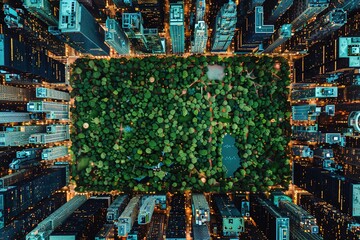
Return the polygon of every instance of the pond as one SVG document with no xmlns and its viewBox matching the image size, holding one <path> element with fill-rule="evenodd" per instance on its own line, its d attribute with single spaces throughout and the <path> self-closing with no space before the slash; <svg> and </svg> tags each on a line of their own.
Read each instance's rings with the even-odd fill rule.
<svg viewBox="0 0 360 240">
<path fill-rule="evenodd" d="M 234 173 L 240 166 L 240 158 L 238 155 L 238 150 L 236 146 L 235 145 L 235 138 L 229 134 L 226 134 L 223 139 L 222 150 L 222 158 L 224 170 L 226 171 L 226 177 L 232 177 Z"/>
</svg>

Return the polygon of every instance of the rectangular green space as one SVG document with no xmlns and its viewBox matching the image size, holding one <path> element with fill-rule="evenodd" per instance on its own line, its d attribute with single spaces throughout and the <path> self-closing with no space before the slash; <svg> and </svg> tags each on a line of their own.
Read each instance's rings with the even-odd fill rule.
<svg viewBox="0 0 360 240">
<path fill-rule="evenodd" d="M 191 190 L 204 192 L 211 191 L 223 192 L 231 190 L 250 191 L 263 191 L 272 186 L 287 186 L 290 179 L 289 161 L 287 157 L 288 132 L 290 128 L 288 111 L 290 107 L 288 102 L 289 68 L 286 60 L 282 58 L 258 57 L 248 57 L 191 56 L 186 58 L 173 57 L 155 57 L 124 59 L 78 59 L 73 66 L 71 79 L 72 95 L 75 99 L 75 106 L 72 110 L 73 127 L 72 138 L 73 163 L 77 166 L 72 173 L 78 191 L 92 190 L 97 191 L 119 190 L 124 191 L 159 192 Z M 223 137 L 227 134 L 234 136 L 236 140 L 234 144 L 242 161 L 235 164 L 239 169 L 233 169 L 234 174 L 229 177 L 221 157 Z"/>
</svg>

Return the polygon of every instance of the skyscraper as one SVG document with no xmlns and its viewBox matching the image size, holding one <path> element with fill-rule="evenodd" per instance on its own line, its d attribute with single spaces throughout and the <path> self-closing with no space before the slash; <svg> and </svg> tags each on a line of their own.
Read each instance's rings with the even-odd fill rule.
<svg viewBox="0 0 360 240">
<path fill-rule="evenodd" d="M 206 0 L 197 0 L 196 3 L 196 13 L 195 22 L 197 23 L 199 21 L 204 21 L 205 14 L 206 10 Z"/>
<path fill-rule="evenodd" d="M 48 82 L 57 83 L 65 83 L 65 65 L 62 63 L 49 57 L 44 49 L 37 49 L 30 45 L 24 42 L 24 38 L 20 36 L 16 38 L 9 35 L 4 34 L 0 34 L 0 69 L 4 71 L 4 73 L 20 73 L 42 79 Z"/>
<path fill-rule="evenodd" d="M 39 239 L 41 235 L 41 237 L 43 237 L 48 238 L 51 233 L 59 226 L 79 207 L 86 201 L 86 197 L 82 195 L 76 195 L 69 201 L 62 206 L 56 211 L 49 216 L 37 225 L 32 231 L 27 234 L 26 239 L 29 240 Z"/>
<path fill-rule="evenodd" d="M 96 56 L 109 56 L 109 47 L 104 43 L 105 35 L 104 31 L 96 21 L 89 11 L 81 4 L 80 4 L 75 0 L 60 0 L 60 13 L 59 30 L 70 38 L 70 40 L 84 47 L 85 51 L 81 53 L 90 54 Z"/>
<path fill-rule="evenodd" d="M 175 3 L 171 3 L 170 6 L 170 35 L 171 39 L 172 51 L 175 54 L 180 54 L 184 53 L 185 45 L 185 37 L 184 16 L 184 11 L 183 2 L 179 2 Z"/>
<path fill-rule="evenodd" d="M 38 18 L 40 19 L 49 25 L 57 25 L 58 23 L 58 19 L 57 14 L 59 14 L 55 12 L 55 9 L 48 0 L 24 0 L 23 3 L 24 7 L 30 12 Z"/>
<path fill-rule="evenodd" d="M 280 17 L 292 6 L 294 0 L 281 0 L 275 5 L 276 6 L 272 9 L 270 17 L 267 19 L 269 22 L 274 24 L 278 19 Z"/>
<path fill-rule="evenodd" d="M 44 131 L 46 127 L 42 126 L 14 126 L 12 127 L 7 127 L 6 126 L 5 131 L 0 131 L 0 147 L 3 146 L 23 146 L 29 144 L 29 138 L 31 134 L 40 133 Z"/>
<path fill-rule="evenodd" d="M 335 8 L 324 15 L 318 20 L 313 22 L 313 24 L 310 24 L 309 28 L 311 29 L 309 35 L 308 40 L 310 41 L 310 45 L 312 41 L 319 40 L 330 34 L 343 26 L 347 21 L 347 12 L 340 8 Z"/>
<path fill-rule="evenodd" d="M 105 34 L 105 42 L 111 47 L 119 54 L 126 55 L 128 55 L 130 50 L 128 38 L 120 27 L 119 23 L 114 19 L 107 18 L 106 22 L 106 26 L 107 30 Z"/>
<path fill-rule="evenodd" d="M 339 40 L 339 57 L 342 58 L 348 58 L 349 60 L 349 67 L 360 67 L 360 37 L 340 37 Z"/>
<path fill-rule="evenodd" d="M 221 9 L 217 16 L 212 38 L 211 51 L 214 52 L 226 52 L 234 36 L 237 19 L 237 8 L 236 3 L 231 0 L 229 0 L 229 3 L 226 3 Z"/>
<path fill-rule="evenodd" d="M 204 53 L 206 47 L 208 35 L 208 29 L 206 24 L 205 21 L 199 21 L 195 24 L 194 35 L 194 41 L 191 48 L 191 52 L 194 53 Z"/>
<path fill-rule="evenodd" d="M 19 239 L 25 239 L 25 234 L 31 230 L 34 226 L 40 222 L 50 214 L 63 205 L 66 201 L 66 193 L 56 193 L 33 206 L 16 217 L 16 221 L 12 222 L 4 228 L 0 230 L 0 240 Z"/>
<path fill-rule="evenodd" d="M 85 239 L 94 239 L 96 234 L 97 234 L 105 222 L 106 218 L 106 210 L 109 205 L 109 200 L 102 197 L 92 197 L 88 200 L 77 209 L 58 227 L 52 232 L 49 238 L 51 240 L 69 239 L 71 236 L 73 239 L 77 236 L 81 236 Z"/>
<path fill-rule="evenodd" d="M 33 92 L 30 89 L 26 88 L 22 88 L 4 85 L 0 85 L 0 101 L 8 101 L 21 102 L 25 102 L 29 101 L 35 97 Z"/>
<path fill-rule="evenodd" d="M 13 184 L 15 185 L 8 186 L 0 190 L 0 212 L 2 213 L 0 217 L 0 228 L 2 228 L 7 224 L 13 220 L 13 218 L 25 210 L 44 199 L 56 191 L 65 186 L 68 182 L 67 176 L 68 166 L 62 166 L 60 167 L 56 167 L 44 170 L 41 175 L 35 176 L 30 179 Z"/>
<path fill-rule="evenodd" d="M 279 32 L 275 34 L 274 39 L 275 40 L 271 41 L 270 45 L 266 47 L 263 53 L 269 53 L 273 52 L 276 48 L 280 46 L 289 39 L 291 38 L 291 32 L 292 28 L 291 24 L 285 24 L 281 26 L 281 28 L 277 31 Z"/>
<path fill-rule="evenodd" d="M 294 9 L 294 19 L 291 23 L 295 31 L 299 30 L 302 26 L 304 24 L 309 20 L 317 15 L 327 8 L 329 5 L 329 0 L 301 0 L 296 2 L 296 5 Z"/>
<path fill-rule="evenodd" d="M 336 98 L 338 95 L 338 88 L 336 87 L 311 87 L 311 88 L 299 90 L 293 90 L 291 93 L 291 99 L 294 100 L 308 100 L 318 98 Z"/>
</svg>

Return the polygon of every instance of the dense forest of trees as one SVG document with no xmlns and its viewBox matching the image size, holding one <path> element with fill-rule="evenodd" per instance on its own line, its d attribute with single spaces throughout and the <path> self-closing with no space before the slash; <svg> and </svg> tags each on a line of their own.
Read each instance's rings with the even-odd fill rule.
<svg viewBox="0 0 360 240">
<path fill-rule="evenodd" d="M 261 191 L 275 185 L 287 186 L 290 179 L 290 172 L 287 148 L 290 116 L 288 99 L 289 67 L 285 59 L 265 57 L 245 57 L 193 56 L 183 58 L 171 56 L 162 58 L 154 57 L 125 59 L 125 58 L 106 60 L 78 59 L 73 66 L 71 80 L 75 105 L 72 111 L 73 126 L 72 131 L 72 175 L 77 184 L 77 191 L 91 190 L 98 191 L 120 190 L 125 191 L 182 191 L 190 189 L 194 191 L 227 191 L 232 190 Z M 224 134 L 230 134 L 236 137 L 236 146 L 239 150 L 241 165 L 232 178 L 226 178 L 222 164 L 221 147 Z M 207 75 L 208 67 L 215 64 L 223 66 L 225 75 L 222 80 L 216 79 L 210 80 Z"/>
</svg>

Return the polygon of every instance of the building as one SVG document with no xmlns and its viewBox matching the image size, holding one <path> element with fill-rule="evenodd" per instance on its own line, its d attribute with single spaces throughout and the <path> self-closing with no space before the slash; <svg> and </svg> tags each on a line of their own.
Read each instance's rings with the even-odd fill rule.
<svg viewBox="0 0 360 240">
<path fill-rule="evenodd" d="M 171 209 L 170 212 L 170 216 L 168 220 L 168 223 L 165 234 L 166 235 L 166 239 L 175 240 L 186 240 L 186 227 L 185 206 L 185 199 L 183 194 L 177 194 L 173 196 L 172 197 L 170 204 Z"/>
<path fill-rule="evenodd" d="M 336 87 L 311 87 L 311 88 L 299 90 L 293 90 L 291 93 L 291 98 L 293 101 L 296 100 L 309 100 L 319 98 L 334 98 L 338 97 L 338 88 Z"/>
<path fill-rule="evenodd" d="M 23 38 L 19 36 L 15 38 L 5 34 L 0 34 L 0 69 L 5 73 L 15 73 L 29 76 L 51 83 L 65 83 L 65 66 L 64 64 L 49 57 L 44 49 L 37 49 L 29 44 L 25 43 Z"/>
<path fill-rule="evenodd" d="M 59 226 L 78 208 L 86 201 L 86 197 L 82 195 L 77 195 L 67 202 L 41 222 L 31 231 L 26 235 L 26 240 L 32 240 L 42 238 L 40 237 L 48 238 L 53 231 Z"/>
<path fill-rule="evenodd" d="M 290 24 L 286 24 L 282 25 L 275 35 L 275 36 L 273 35 L 272 39 L 269 44 L 264 50 L 263 53 L 270 53 L 274 51 L 275 49 L 279 47 L 289 39 L 291 38 L 292 34 L 291 29 L 292 31 L 292 25 Z"/>
<path fill-rule="evenodd" d="M 55 7 L 53 7 L 49 0 L 25 0 L 23 3 L 24 7 L 31 13 L 44 22 L 49 25 L 57 25 L 58 23 L 58 12 L 57 12 Z"/>
<path fill-rule="evenodd" d="M 64 204 L 66 203 L 66 197 L 65 193 L 56 193 L 49 197 L 45 199 L 24 212 L 16 217 L 16 221 L 12 222 L 4 228 L 0 230 L 0 240 L 19 239 L 25 239 L 25 234 L 33 229 L 33 226 L 36 225 L 56 210 Z"/>
<path fill-rule="evenodd" d="M 317 107 L 316 104 L 311 104 L 307 105 L 302 105 L 292 106 L 292 120 L 295 121 L 316 121 L 321 112 L 321 107 Z"/>
<path fill-rule="evenodd" d="M 0 131 L 0 147 L 9 146 L 23 146 L 29 144 L 29 137 L 33 134 L 42 132 L 46 129 L 45 128 L 44 126 L 15 126 L 11 127 L 5 127 L 5 131 Z"/>
<path fill-rule="evenodd" d="M 353 111 L 346 108 L 352 105 L 356 108 L 358 104 L 340 104 L 335 106 L 334 114 L 332 115 L 325 114 L 321 114 L 318 119 L 319 119 L 318 124 L 319 130 L 323 132 L 337 132 L 342 133 L 348 135 L 353 135 L 353 133 L 360 133 L 360 127 L 359 123 L 360 111 Z"/>
<path fill-rule="evenodd" d="M 347 12 L 340 8 L 335 8 L 328 12 L 324 15 L 320 17 L 318 21 L 314 21 L 308 28 L 311 29 L 311 30 L 308 37 L 308 42 L 309 40 L 311 45 L 312 41 L 320 40 L 345 25 L 347 21 Z"/>
<path fill-rule="evenodd" d="M 147 224 L 151 222 L 152 216 L 154 212 L 155 206 L 155 198 L 151 196 L 147 197 L 146 198 L 139 209 L 138 218 L 138 224 L 143 225 Z"/>
<path fill-rule="evenodd" d="M 65 157 L 69 154 L 67 146 L 59 146 L 55 147 L 44 149 L 41 155 L 42 160 L 54 160 L 58 158 Z"/>
<path fill-rule="evenodd" d="M 103 239 L 110 240 L 114 240 L 116 236 L 115 233 L 115 228 L 113 224 L 104 224 L 104 225 L 96 235 L 95 238 L 95 240 L 105 240 Z"/>
<path fill-rule="evenodd" d="M 358 36 L 360 19 L 360 14 L 357 10 L 352 13 L 347 12 L 347 21 L 345 25 L 328 36 L 323 37 L 321 41 L 313 41 L 311 46 L 306 48 L 307 55 L 300 59 L 295 61 L 294 66 L 294 74 L 296 77 L 296 82 L 306 82 L 306 80 L 325 74 L 324 77 L 331 77 L 331 73 L 336 78 L 334 74 L 344 72 L 345 78 L 351 77 L 352 74 L 345 74 L 346 72 L 351 70 L 352 64 L 357 64 L 356 47 L 356 42 L 352 43 L 351 36 L 355 38 Z M 356 90 L 356 86 L 346 86 Z M 292 40 L 296 38 L 297 32 L 291 39 Z M 305 34 L 303 39 L 307 39 L 307 34 Z M 343 36 L 345 39 L 340 40 Z M 354 54 L 353 51 L 352 47 L 354 47 Z M 351 61 L 348 57 L 350 57 Z"/>
<path fill-rule="evenodd" d="M 41 98 L 59 100 L 70 101 L 70 93 L 53 89 L 41 87 L 37 87 L 36 90 L 36 98 Z"/>
<path fill-rule="evenodd" d="M 41 112 L 46 113 L 56 112 L 65 113 L 68 115 L 69 115 L 69 106 L 70 105 L 57 102 L 37 101 L 29 101 L 27 104 L 27 111 L 35 113 Z M 67 119 L 69 118 L 68 116 Z"/>
<path fill-rule="evenodd" d="M 3 214 L 0 218 L 0 228 L 2 228 L 9 223 L 15 219 L 15 217 L 25 210 L 51 195 L 56 191 L 68 184 L 68 166 L 57 166 L 42 171 L 41 175 L 35 176 L 28 180 L 15 183 L 14 185 L 8 186 L 0 190 L 0 210 Z"/>
<path fill-rule="evenodd" d="M 29 138 L 29 143 L 34 144 L 45 144 L 57 142 L 65 141 L 70 139 L 70 134 L 69 125 L 54 125 L 59 127 L 57 128 L 60 128 L 53 132 L 54 131 L 49 131 L 49 128 L 53 125 L 50 125 L 46 127 L 48 132 L 44 133 L 39 133 L 31 134 Z"/>
<path fill-rule="evenodd" d="M 129 196 L 127 195 L 121 195 L 117 197 L 109 207 L 107 210 L 107 221 L 111 223 L 118 219 L 123 211 L 127 205 L 129 200 Z"/>
<path fill-rule="evenodd" d="M 339 58 L 348 58 L 349 60 L 349 67 L 360 67 L 360 37 L 340 37 L 339 40 Z"/>
<path fill-rule="evenodd" d="M 272 240 L 279 240 L 277 239 L 290 240 L 290 222 L 289 218 L 281 214 L 271 202 L 262 199 L 258 196 L 253 195 L 250 199 L 251 207 L 251 215 L 255 222 L 262 232 L 266 235 L 267 239 Z"/>
<path fill-rule="evenodd" d="M 177 54 L 181 54 L 185 52 L 185 41 L 184 10 L 183 2 L 179 2 L 175 3 L 171 3 L 170 6 L 170 33 L 172 49 L 172 53 Z"/>
<path fill-rule="evenodd" d="M 309 146 L 303 145 L 293 145 L 292 150 L 292 155 L 296 157 L 305 158 L 312 158 L 313 156 L 313 151 Z"/>
<path fill-rule="evenodd" d="M 317 225 L 317 221 L 315 217 L 311 216 L 308 212 L 299 206 L 292 202 L 291 198 L 281 192 L 272 192 L 272 198 L 273 204 L 277 206 L 284 215 L 289 217 L 290 221 L 290 227 L 291 235 L 299 235 L 304 237 L 307 239 L 319 240 L 323 239 L 319 236 L 319 226 Z"/>
<path fill-rule="evenodd" d="M 277 20 L 291 7 L 294 1 L 295 0 L 281 0 L 277 2 L 277 3 L 271 11 L 271 14 L 267 20 L 269 22 L 273 24 L 276 23 Z"/>
<path fill-rule="evenodd" d="M 302 194 L 298 194 L 299 204 L 312 215 L 316 217 L 320 230 L 321 235 L 327 240 L 355 240 L 359 239 L 360 233 L 353 231 L 348 227 L 356 222 L 355 219 L 346 214 L 343 213 L 330 204 L 327 203 L 323 200 L 312 195 L 308 193 L 304 193 Z"/>
<path fill-rule="evenodd" d="M 9 165 L 10 170 L 15 170 L 15 171 L 23 169 L 29 169 L 29 167 L 38 166 L 40 165 L 41 156 L 42 148 L 27 148 L 16 152 L 16 156 Z"/>
<path fill-rule="evenodd" d="M 0 85 L 0 101 L 13 102 L 27 102 L 34 98 L 35 98 L 35 95 L 34 94 L 30 89 L 26 88 L 22 88 L 5 85 Z"/>
<path fill-rule="evenodd" d="M 302 28 L 303 24 L 307 23 L 310 19 L 316 16 L 324 10 L 329 6 L 329 0 L 302 0 L 294 2 L 296 3 L 294 10 L 294 18 L 291 23 L 293 27 L 294 31 L 296 31 Z"/>
<path fill-rule="evenodd" d="M 4 26 L 3 33 L 9 34 L 15 37 L 20 36 L 24 36 L 21 40 L 30 45 L 34 45 L 39 48 L 47 50 L 54 54 L 58 56 L 65 56 L 65 46 L 58 41 L 59 40 L 47 31 L 47 25 L 45 24 L 27 11 L 25 11 L 21 8 L 14 8 L 5 2 L 4 6 L 5 21 L 7 28 Z M 37 10 L 42 13 L 44 12 L 41 7 L 37 8 L 31 8 L 32 11 L 37 17 L 42 18 L 38 13 L 37 15 Z M 33 0 L 34 4 L 29 1 L 26 2 L 32 6 L 36 5 L 40 5 L 38 1 L 34 1 Z M 47 16 L 51 17 L 51 10 L 49 10 L 49 14 Z M 51 8 L 55 11 L 58 8 Z M 46 4 L 44 0 L 44 7 Z"/>
<path fill-rule="evenodd" d="M 131 52 L 130 51 L 129 41 L 126 35 L 121 28 L 118 22 L 114 19 L 107 18 L 106 22 L 106 26 L 107 30 L 105 34 L 105 41 L 109 46 L 115 50 L 117 54 L 123 55 L 127 55 Z"/>
<path fill-rule="evenodd" d="M 358 201 L 360 194 L 360 182 L 321 168 L 312 166 L 312 164 L 296 162 L 293 164 L 294 184 L 300 187 L 329 203 L 344 213 L 356 217 L 360 215 L 360 212 L 358 207 L 359 203 Z"/>
<path fill-rule="evenodd" d="M 80 4 L 75 0 L 60 0 L 60 6 L 59 23 L 58 28 L 62 33 L 70 38 L 70 40 L 83 47 L 84 51 L 82 53 L 86 54 L 90 54 L 96 56 L 108 56 L 110 50 L 108 46 L 104 43 L 105 35 L 104 31 L 96 21 L 89 11 L 81 4 Z"/>
<path fill-rule="evenodd" d="M 346 11 L 350 13 L 351 12 L 355 10 L 360 8 L 360 3 L 356 0 L 350 0 L 346 1 L 335 1 L 331 3 L 337 8 L 342 8 Z"/>
<path fill-rule="evenodd" d="M 133 7 L 142 13 L 145 28 L 154 28 L 158 29 L 159 32 L 164 32 L 164 22 L 165 24 L 164 18 L 165 14 L 164 13 L 164 0 L 140 0 L 136 1 L 132 1 L 133 3 Z"/>
<path fill-rule="evenodd" d="M 200 22 L 198 21 L 203 21 L 205 20 L 204 16 L 205 18 L 206 8 L 206 0 L 196 0 L 196 12 L 195 23 Z"/>
<path fill-rule="evenodd" d="M 192 196 L 192 209 L 194 220 L 194 224 L 199 225 L 203 225 L 209 222 L 210 222 L 210 210 L 209 205 L 204 195 L 203 194 L 199 194 L 193 193 Z"/>
<path fill-rule="evenodd" d="M 165 53 L 165 39 L 161 38 L 158 31 L 158 28 L 144 28 L 143 23 L 142 13 L 140 11 L 135 13 L 122 13 L 122 26 L 127 36 L 131 41 L 133 46 L 136 53 L 154 53 L 156 54 L 161 53 Z"/>
<path fill-rule="evenodd" d="M 139 210 L 139 206 L 140 196 L 134 196 L 130 201 L 118 219 L 117 225 L 118 231 L 118 235 L 121 237 L 127 236 L 127 234 L 131 231 L 132 227 L 136 221 Z"/>
<path fill-rule="evenodd" d="M 213 29 L 213 33 L 211 43 L 211 52 L 226 52 L 231 43 L 234 36 L 237 20 L 237 8 L 236 3 L 231 0 L 229 2 L 223 5 L 218 14 L 216 18 L 215 25 Z"/>
<path fill-rule="evenodd" d="M 98 233 L 105 223 L 106 217 L 106 210 L 109 205 L 109 197 L 92 197 L 79 207 L 59 226 L 49 235 L 49 240 L 76 239 L 95 239 L 96 234 Z"/>
<path fill-rule="evenodd" d="M 192 227 L 193 239 L 203 240 L 207 240 L 211 239 L 209 229 L 207 225 L 198 225 L 194 223 L 193 223 Z"/>
<path fill-rule="evenodd" d="M 221 236 L 228 237 L 228 236 L 235 237 L 240 235 L 240 233 L 244 231 L 244 219 L 241 215 L 237 208 L 235 207 L 234 203 L 230 200 L 228 196 L 224 195 L 215 195 L 213 196 L 214 208 L 216 209 L 217 217 L 219 224 L 221 224 Z"/>
<path fill-rule="evenodd" d="M 29 113 L 25 112 L 0 112 L 0 116 L 1 116 L 0 120 L 0 124 L 3 123 L 8 123 L 25 122 L 32 121 L 31 116 Z"/>
<path fill-rule="evenodd" d="M 206 51 L 206 47 L 208 36 L 208 31 L 207 24 L 204 22 L 206 21 L 199 21 L 195 24 L 194 33 L 194 39 L 193 43 L 191 47 L 191 52 L 194 53 L 200 53 L 198 54 L 204 53 L 205 49 Z"/>
<path fill-rule="evenodd" d="M 237 194 L 233 194 L 233 201 L 236 207 L 240 212 L 241 216 L 242 216 L 246 219 L 245 220 L 249 217 L 250 217 L 250 208 L 249 195 L 241 193 L 235 193 Z"/>
</svg>

